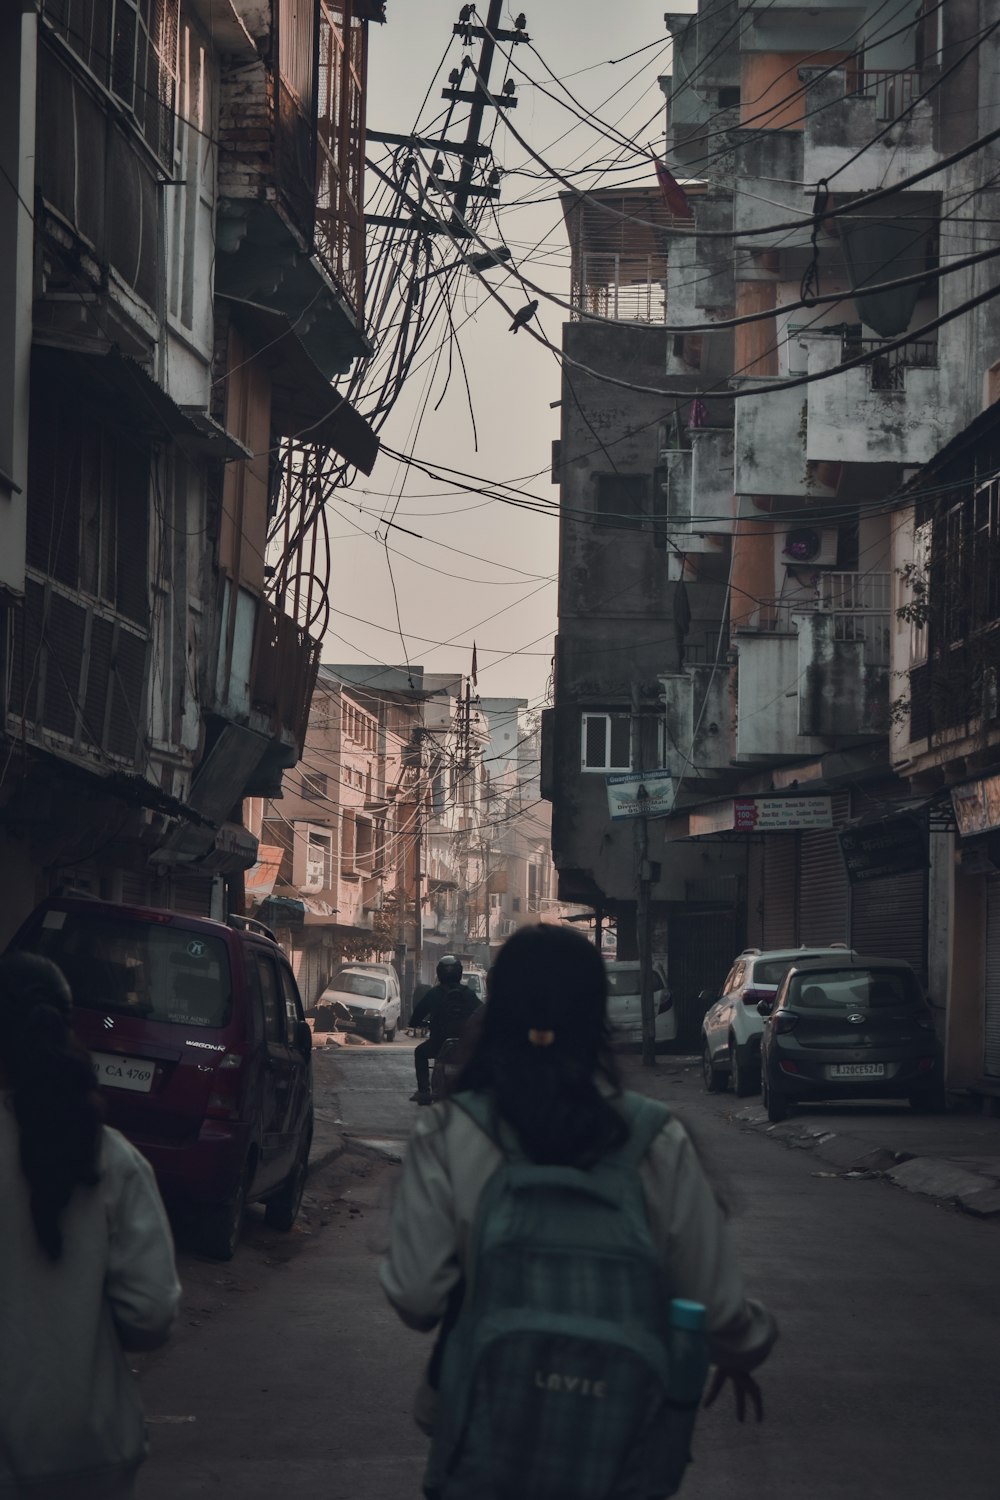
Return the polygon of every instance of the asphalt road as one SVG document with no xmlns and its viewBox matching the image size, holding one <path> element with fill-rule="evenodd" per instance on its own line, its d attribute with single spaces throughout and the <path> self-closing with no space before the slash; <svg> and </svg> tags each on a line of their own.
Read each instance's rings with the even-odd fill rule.
<svg viewBox="0 0 1000 1500">
<path fill-rule="evenodd" d="M 725 1118 L 736 1102 L 703 1097 L 693 1074 L 658 1068 L 655 1093 L 668 1096 L 692 1123 L 705 1159 L 731 1204 L 732 1227 L 751 1291 L 773 1306 L 783 1337 L 760 1375 L 767 1407 L 763 1426 L 739 1426 L 728 1408 L 703 1414 L 683 1500 L 949 1500 L 996 1500 L 998 1492 L 998 1229 L 875 1181 L 831 1177 L 814 1157 L 734 1126 Z M 338 1118 L 362 1145 L 313 1178 L 304 1230 L 282 1241 L 253 1224 L 231 1269 L 182 1257 L 187 1312 L 205 1287 L 205 1317 L 186 1316 L 176 1341 L 146 1367 L 142 1382 L 154 1449 L 137 1491 L 141 1500 L 179 1500 L 211 1494 L 227 1500 L 270 1500 L 282 1491 L 299 1500 L 399 1500 L 418 1496 L 424 1441 L 409 1419 L 409 1403 L 429 1344 L 400 1325 L 385 1304 L 374 1276 L 395 1172 L 383 1153 L 401 1149 L 412 1115 L 410 1043 L 342 1050 L 336 1060 Z"/>
</svg>

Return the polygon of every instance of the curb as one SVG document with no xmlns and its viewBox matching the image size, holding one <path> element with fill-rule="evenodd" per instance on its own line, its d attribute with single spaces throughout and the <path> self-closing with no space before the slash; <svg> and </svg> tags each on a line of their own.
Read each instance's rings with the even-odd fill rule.
<svg viewBox="0 0 1000 1500">
<path fill-rule="evenodd" d="M 895 1152 L 870 1140 L 789 1122 L 771 1126 L 761 1110 L 747 1109 L 729 1116 L 733 1122 L 776 1139 L 789 1148 L 808 1150 L 837 1170 L 836 1175 L 879 1177 L 902 1189 L 952 1205 L 983 1219 L 1000 1215 L 1000 1189 L 994 1179 L 959 1166 L 945 1159 L 915 1156 L 904 1151 Z"/>
</svg>

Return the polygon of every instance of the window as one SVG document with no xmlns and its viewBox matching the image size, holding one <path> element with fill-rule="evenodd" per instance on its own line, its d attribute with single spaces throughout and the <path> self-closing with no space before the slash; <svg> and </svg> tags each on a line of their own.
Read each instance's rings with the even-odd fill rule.
<svg viewBox="0 0 1000 1500">
<path fill-rule="evenodd" d="M 631 769 L 631 716 L 626 713 L 585 713 L 582 717 L 582 769 L 586 771 L 622 771 Z"/>
<path fill-rule="evenodd" d="M 265 1041 L 281 1045 L 285 1041 L 284 1024 L 285 1005 L 274 963 L 269 954 L 255 949 L 254 957 L 260 988 L 263 1011 Z"/>
<path fill-rule="evenodd" d="M 298 1023 L 304 1019 L 300 1002 L 294 980 L 290 971 L 283 962 L 278 965 L 284 1003 L 286 1031 L 286 1037 L 290 1043 L 296 1036 Z"/>
<path fill-rule="evenodd" d="M 50 0 L 44 0 L 44 13 L 71 49 L 130 112 L 136 127 L 163 164 L 169 164 L 172 147 L 172 132 L 176 87 L 178 39 L 178 0 Z"/>
<path fill-rule="evenodd" d="M 649 498 L 650 478 L 646 475 L 625 475 L 617 474 L 600 474 L 596 476 L 597 486 L 596 508 L 598 525 L 621 530 L 640 530 L 644 519 L 649 513 Z"/>
<path fill-rule="evenodd" d="M 355 812 L 351 809 L 345 809 L 342 819 L 341 860 L 341 874 L 346 877 L 355 875 L 356 827 Z"/>
<path fill-rule="evenodd" d="M 740 86 L 725 86 L 718 89 L 717 100 L 719 109 L 728 109 L 739 108 L 741 101 L 741 91 Z"/>
<path fill-rule="evenodd" d="M 311 771 L 302 771 L 301 776 L 300 794 L 304 799 L 314 801 L 326 801 L 328 796 L 328 776 L 322 773 Z"/>
<path fill-rule="evenodd" d="M 306 888 L 313 890 L 330 888 L 332 880 L 332 859 L 331 838 L 329 834 L 310 832 L 308 838 L 306 877 Z"/>
</svg>

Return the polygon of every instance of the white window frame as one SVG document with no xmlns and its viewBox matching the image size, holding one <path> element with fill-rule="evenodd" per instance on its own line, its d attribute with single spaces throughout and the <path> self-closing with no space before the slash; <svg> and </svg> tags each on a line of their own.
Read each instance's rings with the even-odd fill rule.
<svg viewBox="0 0 1000 1500">
<path fill-rule="evenodd" d="M 631 715 L 627 713 L 602 713 L 584 712 L 581 717 L 581 769 L 584 773 L 601 774 L 632 771 L 632 748 Z M 626 719 L 629 724 L 629 751 L 627 764 L 610 764 L 611 737 L 611 723 L 613 719 Z M 599 766 L 587 764 L 587 751 L 588 724 L 595 719 L 599 719 L 605 722 L 605 764 Z"/>
</svg>

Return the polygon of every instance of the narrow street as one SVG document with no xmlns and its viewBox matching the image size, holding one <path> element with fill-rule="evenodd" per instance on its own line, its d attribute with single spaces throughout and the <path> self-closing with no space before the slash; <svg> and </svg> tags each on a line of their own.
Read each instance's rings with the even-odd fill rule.
<svg viewBox="0 0 1000 1500">
<path fill-rule="evenodd" d="M 726 1408 L 702 1416 L 685 1500 L 737 1495 L 743 1500 L 839 1500 L 848 1493 L 862 1500 L 996 1499 L 996 1437 L 986 1413 L 996 1409 L 997 1223 L 968 1217 L 874 1180 L 844 1180 L 813 1157 L 731 1123 L 742 1102 L 703 1095 L 691 1059 L 666 1058 L 650 1082 L 691 1123 L 710 1170 L 727 1199 L 750 1289 L 775 1308 L 782 1339 L 762 1375 L 767 1417 L 763 1427 L 740 1427 Z M 283 1240 L 253 1221 L 230 1268 L 181 1254 L 186 1310 L 175 1342 L 148 1363 L 142 1381 L 154 1449 L 138 1489 L 140 1500 L 179 1500 L 204 1495 L 263 1500 L 283 1491 L 299 1500 L 395 1500 L 418 1495 L 424 1441 L 409 1418 L 409 1405 L 428 1343 L 402 1328 L 385 1304 L 375 1279 L 395 1173 L 390 1154 L 401 1149 L 411 1118 L 411 1040 L 390 1046 L 342 1049 L 317 1057 L 323 1102 L 349 1133 L 349 1149 L 311 1177 L 304 1228 Z M 641 1087 L 649 1076 L 629 1057 L 628 1079 Z M 210 1312 L 196 1312 L 203 1291 Z"/>
</svg>

